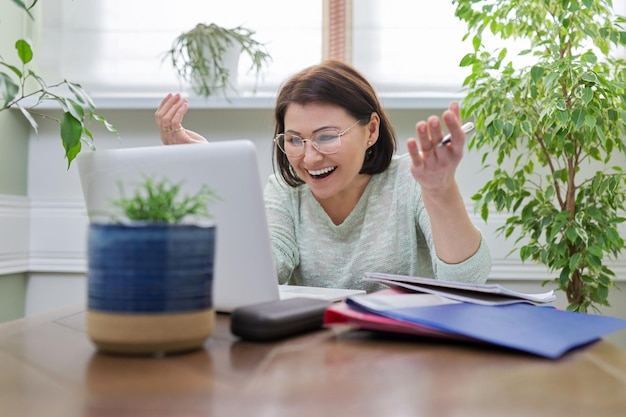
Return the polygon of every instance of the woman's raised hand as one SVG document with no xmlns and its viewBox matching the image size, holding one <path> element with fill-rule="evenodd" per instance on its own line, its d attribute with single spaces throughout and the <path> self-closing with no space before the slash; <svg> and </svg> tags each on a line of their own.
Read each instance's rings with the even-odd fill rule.
<svg viewBox="0 0 626 417">
<path fill-rule="evenodd" d="M 407 147 L 412 160 L 411 173 L 422 187 L 422 198 L 431 223 L 433 239 L 438 258 L 447 263 L 453 264 L 462 262 L 470 257 L 478 250 L 481 240 L 480 233 L 473 224 L 467 212 L 464 200 L 455 177 L 456 170 L 463 156 L 466 138 L 461 126 L 460 111 L 458 102 L 453 102 L 440 118 L 432 115 L 425 121 L 421 121 L 416 124 L 417 138 L 407 140 Z M 440 146 L 443 136 L 443 123 L 451 135 L 451 142 Z"/>
<path fill-rule="evenodd" d="M 414 177 L 420 184 L 425 193 L 435 193 L 444 192 L 451 187 L 456 187 L 455 172 L 462 158 L 465 145 L 465 135 L 461 128 L 460 111 L 458 102 L 453 102 L 443 114 L 441 118 L 434 116 L 429 117 L 427 121 L 421 121 L 416 124 L 417 139 L 408 139 L 407 146 L 413 162 L 411 170 Z M 452 136 L 451 142 L 443 146 L 438 145 L 443 137 L 442 120 Z"/>
<path fill-rule="evenodd" d="M 205 138 L 193 131 L 186 129 L 182 126 L 182 121 L 188 109 L 188 105 L 187 100 L 181 97 L 180 94 L 168 94 L 161 102 L 155 113 L 156 124 L 159 129 L 162 142 L 167 145 L 172 144 L 199 143 L 208 143 Z"/>
</svg>

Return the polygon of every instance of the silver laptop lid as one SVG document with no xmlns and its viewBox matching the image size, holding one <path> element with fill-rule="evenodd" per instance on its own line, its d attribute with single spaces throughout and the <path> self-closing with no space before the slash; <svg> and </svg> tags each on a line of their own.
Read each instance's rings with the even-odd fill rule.
<svg viewBox="0 0 626 417">
<path fill-rule="evenodd" d="M 231 140 L 199 145 L 175 145 L 112 149 L 79 154 L 77 163 L 84 199 L 91 221 L 109 220 L 109 214 L 115 211 L 110 201 L 120 196 L 118 184 L 121 180 L 129 194 L 147 175 L 154 178 L 167 178 L 175 183 L 183 182 L 182 193 L 194 193 L 204 184 L 211 186 L 222 199 L 210 208 L 217 227 L 217 241 L 214 280 L 214 305 L 217 311 L 228 312 L 240 306 L 279 299 L 276 274 L 263 200 L 262 187 L 259 175 L 256 147 L 250 140 Z"/>
</svg>

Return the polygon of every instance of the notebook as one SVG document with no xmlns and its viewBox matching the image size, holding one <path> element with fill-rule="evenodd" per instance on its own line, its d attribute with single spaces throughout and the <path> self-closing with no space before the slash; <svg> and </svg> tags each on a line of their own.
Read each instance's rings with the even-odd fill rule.
<svg viewBox="0 0 626 417">
<path fill-rule="evenodd" d="M 210 208 L 217 227 L 217 240 L 214 279 L 214 306 L 217 311 L 230 312 L 238 307 L 258 303 L 296 297 L 310 297 L 335 301 L 364 291 L 278 285 L 262 193 L 263 185 L 260 179 L 256 148 L 250 140 L 228 140 L 199 145 L 177 145 L 124 148 L 82 153 L 76 159 L 85 204 L 91 221 L 108 221 L 114 210 L 111 201 L 120 196 L 118 183 L 122 180 L 126 191 L 132 191 L 135 185 L 141 183 L 145 175 L 158 179 L 166 178 L 177 183 L 182 182 L 182 194 L 193 194 L 204 184 L 212 187 L 221 199 Z"/>
</svg>

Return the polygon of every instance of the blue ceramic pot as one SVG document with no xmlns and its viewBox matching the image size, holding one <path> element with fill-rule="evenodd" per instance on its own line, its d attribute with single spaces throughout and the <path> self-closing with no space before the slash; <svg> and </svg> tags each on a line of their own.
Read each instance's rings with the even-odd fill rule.
<svg viewBox="0 0 626 417">
<path fill-rule="evenodd" d="M 88 305 L 91 310 L 115 312 L 176 312 L 202 310 L 212 307 L 212 300 L 215 228 L 186 225 L 151 224 L 125 225 L 117 224 L 92 224 L 89 229 L 88 242 Z"/>
<path fill-rule="evenodd" d="M 101 349 L 123 353 L 169 352 L 198 347 L 212 330 L 214 313 L 212 303 L 216 229 L 212 227 L 145 223 L 121 224 L 92 223 L 89 227 L 87 244 L 88 248 L 88 330 L 92 339 Z"/>
</svg>

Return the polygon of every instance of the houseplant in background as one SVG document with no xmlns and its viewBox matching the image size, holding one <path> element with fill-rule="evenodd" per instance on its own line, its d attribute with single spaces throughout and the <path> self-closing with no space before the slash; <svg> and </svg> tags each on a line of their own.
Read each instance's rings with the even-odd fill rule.
<svg viewBox="0 0 626 417">
<path fill-rule="evenodd" d="M 18 38 L 15 43 L 15 47 L 19 64 L 14 64 L 0 55 L 0 112 L 11 109 L 18 109 L 37 133 L 38 127 L 37 118 L 50 119 L 59 124 L 61 137 L 69 169 L 71 163 L 81 150 L 83 144 L 93 149 L 94 136 L 89 129 L 89 123 L 94 120 L 103 124 L 108 131 L 118 135 L 116 128 L 103 117 L 95 113 L 95 105 L 89 95 L 80 84 L 65 80 L 54 84 L 50 84 L 32 68 L 34 53 L 31 43 L 26 39 Z M 37 107 L 48 100 L 54 102 L 62 109 L 63 113 L 60 119 L 40 111 Z M 33 0 L 29 6 L 24 0 L 12 0 L 21 9 L 34 21 L 32 10 L 39 0 Z"/>
<path fill-rule="evenodd" d="M 146 177 L 130 196 L 125 196 L 124 187 L 120 185 L 121 197 L 111 203 L 121 211 L 109 223 L 91 222 L 88 232 L 88 270 L 87 274 L 88 294 L 87 329 L 91 339 L 101 351 L 125 354 L 152 354 L 178 352 L 199 348 L 212 332 L 214 323 L 213 293 L 213 269 L 215 249 L 216 226 L 211 222 L 209 208 L 218 197 L 210 187 L 204 186 L 191 196 L 181 196 L 181 183 L 173 183 L 166 179 L 159 180 Z"/>
<path fill-rule="evenodd" d="M 199 23 L 194 28 L 179 35 L 173 42 L 170 50 L 165 53 L 164 59 L 168 59 L 180 78 L 188 83 L 197 94 L 204 97 L 220 92 L 227 96 L 228 92 L 236 89 L 235 81 L 237 74 L 239 58 L 242 53 L 248 55 L 252 62 L 250 69 L 255 71 L 257 79 L 264 65 L 272 60 L 265 45 L 254 39 L 255 32 L 247 28 L 240 26 L 230 29 L 219 26 L 213 23 L 209 24 Z"/>
<path fill-rule="evenodd" d="M 466 95 L 463 101 L 463 117 L 474 117 L 477 132 L 469 142 L 469 147 L 485 151 L 481 163 L 494 174 L 473 198 L 483 218 L 487 220 L 490 210 L 511 213 L 499 230 L 506 238 L 514 237 L 521 260 L 543 263 L 555 276 L 552 280 L 568 296 L 568 309 L 583 312 L 608 304 L 608 292 L 614 285 L 614 273 L 609 264 L 625 249 L 624 237 L 620 236 L 626 200 L 626 176 L 622 160 L 626 153 L 624 138 L 626 131 L 626 61 L 614 57 L 614 50 L 626 44 L 623 17 L 613 15 L 611 0 L 456 0 L 456 16 L 468 25 L 467 38 L 471 38 L 474 50 L 462 59 L 461 65 L 472 69 L 465 81 Z M 508 60 L 506 47 L 493 51 L 485 46 L 485 35 L 489 32 L 502 40 L 512 40 L 529 46 L 519 54 L 532 61 L 523 67 Z"/>
</svg>

